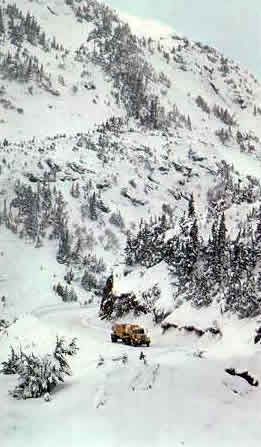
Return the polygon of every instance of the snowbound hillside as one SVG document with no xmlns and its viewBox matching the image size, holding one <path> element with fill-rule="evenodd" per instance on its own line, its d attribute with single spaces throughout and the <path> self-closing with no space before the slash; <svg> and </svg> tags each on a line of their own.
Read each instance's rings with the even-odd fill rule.
<svg viewBox="0 0 261 447">
<path fill-rule="evenodd" d="M 131 114 L 146 120 L 147 108 L 157 108 L 158 121 L 183 121 L 190 116 L 193 130 L 197 130 L 197 137 L 203 140 L 206 133 L 220 131 L 231 123 L 239 122 L 233 133 L 222 137 L 232 145 L 237 129 L 246 136 L 239 144 L 255 146 L 255 138 L 260 138 L 260 85 L 254 77 L 220 54 L 216 50 L 175 35 L 154 40 L 150 38 L 132 35 L 130 29 L 107 7 L 95 1 L 69 2 L 52 0 L 47 4 L 42 1 L 21 0 L 17 6 L 3 5 L 1 12 L 1 40 L 3 44 L 1 52 L 1 135 L 12 139 L 51 135 L 58 133 L 83 131 L 113 115 L 123 116 L 125 106 Z M 217 108 L 227 110 L 228 114 L 225 124 Z M 202 109 L 195 104 L 202 95 L 204 102 L 199 100 Z"/>
<path fill-rule="evenodd" d="M 7 227 L 13 241 L 19 235 L 42 256 L 39 264 L 49 271 L 56 270 L 56 260 L 60 250 L 70 251 L 59 262 L 65 266 L 48 286 L 50 291 L 57 281 L 63 281 L 63 275 L 74 269 L 74 282 L 77 289 L 81 282 L 85 271 L 91 274 L 98 274 L 98 279 L 86 286 L 89 292 L 93 286 L 98 290 L 104 279 L 118 263 L 125 263 L 126 240 L 129 230 L 134 236 L 138 232 L 141 218 L 149 221 L 164 215 L 166 219 L 164 245 L 172 242 L 184 226 L 180 220 L 187 209 L 190 198 L 193 192 L 199 230 L 203 243 L 207 243 L 213 223 L 220 218 L 221 213 L 225 210 L 226 222 L 231 240 L 235 240 L 242 229 L 247 225 L 247 234 L 243 238 L 255 237 L 259 245 L 258 222 L 260 218 L 260 161 L 251 155 L 234 150 L 237 155 L 232 166 L 229 151 L 220 150 L 221 158 L 217 159 L 219 148 L 202 148 L 197 151 L 190 149 L 185 130 L 177 131 L 183 136 L 178 146 L 174 135 L 161 135 L 159 131 L 128 131 L 126 125 L 118 121 L 115 126 L 109 123 L 109 131 L 104 127 L 72 137 L 60 136 L 43 140 L 32 140 L 27 142 L 2 144 L 2 171 L 0 179 L 2 202 L 2 225 Z M 50 263 L 40 246 L 50 247 L 55 268 Z M 11 253 L 15 253 L 19 246 L 11 242 Z M 6 279 L 2 287 L 8 291 L 9 287 Z M 8 233 L 4 232 L 2 238 L 8 240 Z M 7 241 L 3 251 L 10 249 Z"/>
<path fill-rule="evenodd" d="M 255 77 L 214 49 L 171 32 L 149 36 L 139 29 L 134 18 L 128 24 L 107 6 L 96 1 L 56 0 L 20 0 L 16 4 L 2 3 L 0 8 L 0 359 L 5 374 L 0 374 L 0 442 L 6 446 L 87 446 L 113 447 L 121 443 L 129 447 L 206 446 L 257 446 L 260 440 L 259 408 L 260 404 L 261 274 L 261 86 Z M 111 343 L 111 327 L 114 322 L 135 323 L 147 329 L 151 340 L 150 348 Z M 80 350 L 74 349 L 74 336 Z"/>
<path fill-rule="evenodd" d="M 105 81 L 105 75 L 98 67 L 91 63 L 83 63 L 77 59 L 77 51 L 80 46 L 87 38 L 92 28 L 78 22 L 69 7 L 64 1 L 43 2 L 22 0 L 16 5 L 2 6 L 3 25 L 5 32 L 1 34 L 2 48 L 0 53 L 1 93 L 1 136 L 13 139 L 22 139 L 35 136 L 43 137 L 63 132 L 75 133 L 93 126 L 95 122 L 100 122 L 115 114 L 121 114 L 121 107 L 115 105 L 115 101 L 110 92 L 111 88 L 109 80 Z M 14 17 L 16 26 L 11 24 L 10 17 Z M 37 20 L 35 26 L 33 20 Z M 24 32 L 28 27 L 28 33 Z"/>
</svg>

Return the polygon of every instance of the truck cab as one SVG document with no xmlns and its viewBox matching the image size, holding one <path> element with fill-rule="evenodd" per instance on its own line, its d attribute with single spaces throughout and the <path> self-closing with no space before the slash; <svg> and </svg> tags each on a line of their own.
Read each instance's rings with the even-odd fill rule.
<svg viewBox="0 0 261 447">
<path fill-rule="evenodd" d="M 112 326 L 111 341 L 115 343 L 120 340 L 125 344 L 135 346 L 140 346 L 144 345 L 149 346 L 150 344 L 150 339 L 145 332 L 144 328 L 138 325 L 128 324 L 115 324 Z"/>
</svg>

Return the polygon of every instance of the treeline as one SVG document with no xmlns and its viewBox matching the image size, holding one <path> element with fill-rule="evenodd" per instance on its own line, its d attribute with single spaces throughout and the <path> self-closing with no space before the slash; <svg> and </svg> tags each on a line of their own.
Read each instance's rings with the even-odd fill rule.
<svg viewBox="0 0 261 447">
<path fill-rule="evenodd" d="M 51 39 L 47 37 L 45 32 L 40 26 L 34 16 L 28 11 L 25 16 L 15 3 L 13 4 L 7 4 L 6 7 L 0 6 L 0 38 L 8 38 L 12 44 L 20 48 L 25 41 L 29 42 L 32 46 L 41 46 L 45 51 L 49 51 L 51 48 L 60 51 L 64 51 L 64 47 L 60 44 L 59 45 L 54 37 Z"/>
<path fill-rule="evenodd" d="M 129 233 L 125 250 L 125 260 L 127 265 L 141 265 L 150 267 L 164 260 L 168 263 L 175 287 L 175 300 L 184 299 L 192 301 L 193 305 L 199 307 L 209 305 L 215 300 L 219 301 L 222 310 L 236 312 L 241 318 L 257 316 L 261 311 L 261 274 L 258 268 L 261 261 L 261 207 L 252 211 L 245 224 L 241 226 L 236 237 L 232 238 L 228 233 L 224 212 L 219 212 L 213 220 L 209 238 L 206 242 L 199 230 L 200 226 L 195 210 L 193 196 L 191 196 L 188 206 L 188 210 L 181 219 L 176 228 L 164 216 L 151 223 L 142 221 L 136 234 Z M 174 232 L 172 236 L 167 236 Z"/>
</svg>

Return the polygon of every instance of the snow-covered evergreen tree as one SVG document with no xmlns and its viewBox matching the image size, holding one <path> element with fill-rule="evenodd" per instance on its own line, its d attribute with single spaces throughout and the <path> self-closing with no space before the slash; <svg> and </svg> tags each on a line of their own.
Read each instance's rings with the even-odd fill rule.
<svg viewBox="0 0 261 447">
<path fill-rule="evenodd" d="M 0 9 L 0 38 L 5 32 L 5 28 L 3 14 L 3 10 L 1 6 Z"/>
<path fill-rule="evenodd" d="M 21 362 L 22 353 L 21 350 L 19 354 L 15 351 L 13 347 L 11 345 L 11 352 L 9 355 L 9 359 L 3 362 L 2 363 L 0 372 L 1 372 L 6 375 L 17 374 L 19 371 L 19 369 Z"/>
<path fill-rule="evenodd" d="M 53 355 L 49 354 L 43 357 L 36 356 L 35 354 L 27 354 L 22 351 L 16 371 L 19 376 L 19 384 L 9 393 L 14 397 L 18 399 L 38 398 L 52 391 L 59 382 L 64 382 L 65 376 L 73 374 L 65 356 L 72 356 L 76 354 L 78 350 L 76 343 L 76 339 L 74 339 L 68 344 L 66 343 L 64 338 L 57 338 Z"/>
<path fill-rule="evenodd" d="M 225 295 L 226 305 L 225 309 L 237 314 L 241 318 L 245 318 L 254 317 L 260 314 L 261 310 L 261 298 L 257 291 L 257 285 L 256 280 L 253 274 L 249 273 L 243 278 L 236 277 L 236 275 L 231 275 L 227 290 L 225 291 Z"/>
</svg>

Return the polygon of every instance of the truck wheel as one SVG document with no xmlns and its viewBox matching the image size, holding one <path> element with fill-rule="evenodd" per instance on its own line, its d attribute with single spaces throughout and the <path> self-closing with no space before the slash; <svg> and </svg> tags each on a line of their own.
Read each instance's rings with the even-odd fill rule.
<svg viewBox="0 0 261 447">
<path fill-rule="evenodd" d="M 131 340 L 128 338 L 127 338 L 123 340 L 124 343 L 128 345 L 131 345 Z"/>
<path fill-rule="evenodd" d="M 117 341 L 117 336 L 116 336 L 113 334 L 111 334 L 111 341 L 114 343 L 118 342 Z"/>
<path fill-rule="evenodd" d="M 147 342 L 146 346 L 147 345 L 148 348 L 150 346 L 150 342 Z"/>
</svg>

